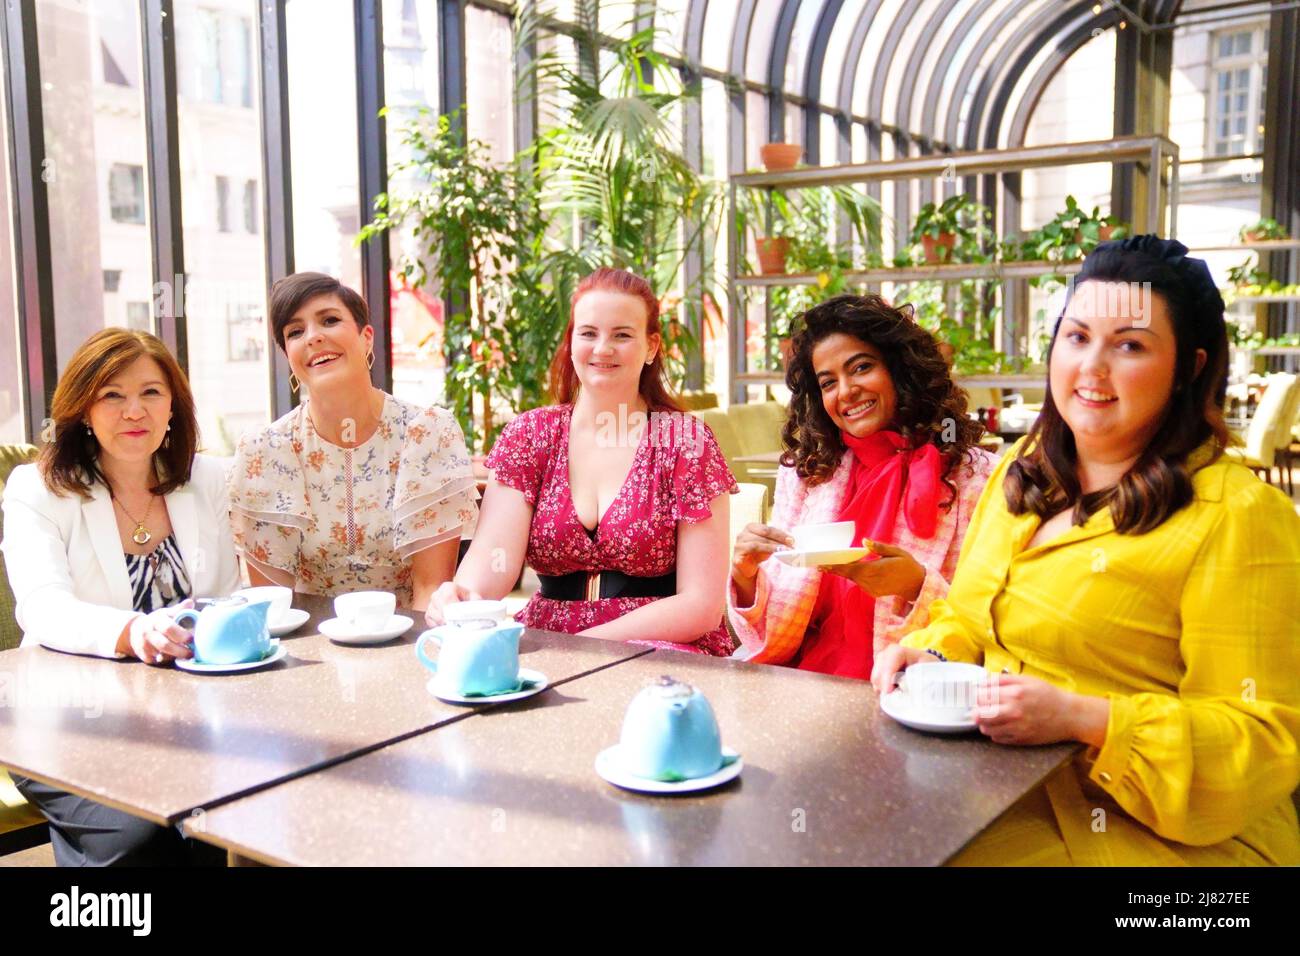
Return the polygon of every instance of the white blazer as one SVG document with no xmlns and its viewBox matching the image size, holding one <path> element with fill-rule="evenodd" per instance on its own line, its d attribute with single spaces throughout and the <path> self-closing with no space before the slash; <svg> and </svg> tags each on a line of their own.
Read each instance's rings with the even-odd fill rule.
<svg viewBox="0 0 1300 956">
<path fill-rule="evenodd" d="M 4 538 L 0 546 L 16 602 L 15 617 L 24 634 L 22 646 L 38 644 L 75 653 L 117 658 L 116 641 L 135 613 L 124 553 L 108 488 L 96 482 L 89 500 L 72 493 L 60 497 L 50 492 L 34 463 L 15 467 L 6 483 L 3 496 Z M 165 496 L 172 528 L 196 598 L 225 596 L 242 586 L 229 523 L 225 470 L 219 460 L 196 455 L 189 483 Z"/>
</svg>

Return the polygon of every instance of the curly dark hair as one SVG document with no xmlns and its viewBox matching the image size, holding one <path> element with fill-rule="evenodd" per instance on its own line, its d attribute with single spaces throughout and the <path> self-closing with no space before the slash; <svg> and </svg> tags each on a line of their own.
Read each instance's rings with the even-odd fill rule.
<svg viewBox="0 0 1300 956">
<path fill-rule="evenodd" d="M 827 299 L 795 319 L 791 358 L 786 372 L 786 384 L 792 393 L 789 412 L 782 436 L 783 448 L 781 463 L 795 468 L 797 474 L 810 485 L 824 483 L 834 473 L 846 449 L 839 430 L 825 410 L 812 361 L 814 346 L 835 333 L 852 336 L 875 347 L 881 354 L 898 395 L 894 428 L 916 448 L 933 443 L 944 457 L 943 481 L 951 494 L 944 507 L 950 505 L 958 490 L 951 477 L 963 461 L 970 463 L 984 427 L 967 417 L 967 396 L 958 388 L 932 334 L 916 323 L 910 306 L 895 307 L 876 294 L 859 295 L 847 294 Z"/>
</svg>

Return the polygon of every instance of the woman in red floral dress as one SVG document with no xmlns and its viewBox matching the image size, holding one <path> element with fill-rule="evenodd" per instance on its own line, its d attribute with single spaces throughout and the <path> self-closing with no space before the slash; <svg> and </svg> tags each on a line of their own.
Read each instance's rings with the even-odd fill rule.
<svg viewBox="0 0 1300 956">
<path fill-rule="evenodd" d="M 624 271 L 603 268 L 582 281 L 573 296 L 570 321 L 551 369 L 551 389 L 557 404 L 525 412 L 506 427 L 486 461 L 492 473 L 471 547 L 454 578 L 435 591 L 427 614 L 430 624 L 439 624 L 447 604 L 480 597 L 500 599 L 510 591 L 525 560 L 539 575 L 542 587 L 517 617 L 524 624 L 538 628 L 727 657 L 735 647 L 722 620 L 729 555 L 728 496 L 737 485 L 708 427 L 682 410 L 665 387 L 657 300 L 646 280 Z"/>
</svg>

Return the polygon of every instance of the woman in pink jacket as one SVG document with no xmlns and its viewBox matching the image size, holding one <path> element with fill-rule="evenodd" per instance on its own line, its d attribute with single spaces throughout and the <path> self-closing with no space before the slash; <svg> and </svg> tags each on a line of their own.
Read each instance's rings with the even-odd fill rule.
<svg viewBox="0 0 1300 956">
<path fill-rule="evenodd" d="M 727 613 L 742 646 L 735 657 L 868 680 L 876 651 L 926 623 L 929 603 L 947 594 L 971 512 L 993 467 L 993 457 L 977 446 L 983 428 L 966 417 L 966 397 L 955 385 L 933 335 L 916 324 L 908 308 L 897 309 L 876 295 L 841 295 L 808 310 L 794 342 L 786 383 L 792 393 L 771 525 L 751 524 L 736 538 Z M 793 546 L 791 527 L 834 521 L 854 521 L 855 538 L 872 552 L 856 563 L 819 568 L 793 567 L 770 555 Z"/>
</svg>

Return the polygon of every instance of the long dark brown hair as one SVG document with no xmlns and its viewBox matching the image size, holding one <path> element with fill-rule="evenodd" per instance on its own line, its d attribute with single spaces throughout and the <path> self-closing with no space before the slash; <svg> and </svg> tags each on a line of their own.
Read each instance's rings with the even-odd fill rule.
<svg viewBox="0 0 1300 956">
<path fill-rule="evenodd" d="M 1045 519 L 1072 507 L 1074 524 L 1084 524 L 1090 515 L 1108 505 L 1118 533 L 1141 534 L 1154 529 L 1193 499 L 1192 470 L 1217 460 L 1230 442 L 1221 407 L 1226 393 L 1228 347 L 1223 302 L 1204 261 L 1187 257 L 1187 248 L 1176 241 L 1146 235 L 1101 244 L 1087 258 L 1072 285 L 1071 296 L 1086 282 L 1132 283 L 1161 297 L 1168 309 L 1177 347 L 1173 389 L 1157 430 L 1141 456 L 1114 487 L 1083 495 L 1077 471 L 1077 450 L 1073 434 L 1053 402 L 1050 375 L 1043 408 L 1016 460 L 1008 468 L 1003 488 L 1008 508 L 1014 515 L 1031 512 Z M 1189 461 L 1194 452 L 1208 443 L 1209 453 L 1201 460 Z M 1198 374 L 1196 366 L 1196 350 L 1204 350 L 1207 359 Z M 1054 349 L 1060 329 L 1060 317 L 1051 341 Z"/>
<path fill-rule="evenodd" d="M 192 394 L 183 371 L 161 340 L 146 332 L 113 327 L 94 333 L 73 355 L 60 378 L 52 400 L 53 438 L 42 447 L 37 465 L 48 489 L 59 496 L 70 492 L 88 498 L 96 481 L 108 485 L 98 465 L 99 445 L 93 434 L 88 434 L 85 425 L 91 407 L 96 403 L 100 389 L 144 355 L 153 359 L 163 371 L 171 394 L 171 428 L 162 446 L 153 455 L 158 484 L 150 490 L 162 496 L 189 482 L 200 435 Z"/>
<path fill-rule="evenodd" d="M 914 321 L 910 305 L 896 308 L 876 294 L 834 296 L 797 317 L 786 381 L 792 396 L 782 438 L 784 448 L 780 463 L 791 467 L 811 486 L 830 480 L 846 449 L 839 430 L 824 408 L 812 360 L 814 346 L 833 334 L 843 333 L 869 344 L 881 353 L 897 394 L 895 429 L 907 439 L 913 449 L 933 443 L 944 456 L 943 482 L 952 494 L 945 505 L 950 504 L 958 489 L 950 477 L 962 462 L 974 459 L 974 449 L 984 429 L 966 416 L 967 397 L 954 383 L 934 336 Z"/>
<path fill-rule="evenodd" d="M 549 370 L 550 391 L 554 401 L 561 404 L 572 403 L 578 394 L 579 380 L 572 361 L 572 338 L 575 326 L 576 304 L 589 292 L 598 290 L 622 293 L 640 299 L 646 307 L 646 335 L 661 335 L 660 310 L 659 302 L 647 280 L 629 271 L 603 267 L 581 279 L 571 298 L 570 317 Z M 685 410 L 668 385 L 663 357 L 664 345 L 661 337 L 660 347 L 656 351 L 653 360 L 641 370 L 638 389 L 649 408 L 680 412 Z"/>
</svg>

